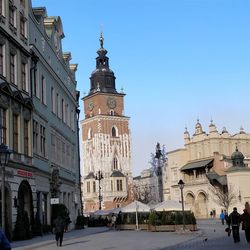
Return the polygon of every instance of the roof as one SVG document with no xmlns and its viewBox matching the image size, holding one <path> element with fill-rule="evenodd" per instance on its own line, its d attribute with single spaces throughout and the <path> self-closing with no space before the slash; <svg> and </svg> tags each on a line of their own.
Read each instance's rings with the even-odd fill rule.
<svg viewBox="0 0 250 250">
<path fill-rule="evenodd" d="M 185 165 L 181 168 L 181 171 L 189 170 L 194 169 L 205 167 L 210 164 L 213 160 L 214 159 L 206 159 L 208 160 L 197 161 L 189 163 Z"/>
<path fill-rule="evenodd" d="M 207 176 L 209 180 L 215 180 L 219 183 L 224 186 L 227 185 L 227 179 L 226 175 L 218 175 L 218 174 L 214 172 L 210 172 L 206 174 L 208 175 Z"/>
<path fill-rule="evenodd" d="M 150 212 L 150 207 L 147 205 L 143 203 L 138 201 L 135 201 L 131 203 L 126 206 L 121 208 L 121 212 L 124 213 L 133 213 L 137 211 L 138 212 Z"/>
<path fill-rule="evenodd" d="M 87 179 L 91 179 L 95 178 L 95 176 L 93 172 L 91 172 L 84 178 Z"/>
<path fill-rule="evenodd" d="M 125 175 L 121 172 L 118 170 L 114 170 L 116 171 L 113 171 L 110 177 L 125 177 Z"/>
</svg>

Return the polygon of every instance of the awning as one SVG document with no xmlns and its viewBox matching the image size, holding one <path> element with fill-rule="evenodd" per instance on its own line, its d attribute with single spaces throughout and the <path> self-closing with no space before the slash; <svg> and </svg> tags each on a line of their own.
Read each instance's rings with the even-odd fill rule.
<svg viewBox="0 0 250 250">
<path fill-rule="evenodd" d="M 214 159 L 207 159 L 209 160 L 198 161 L 192 162 L 185 165 L 181 168 L 181 171 L 189 170 L 194 169 L 205 167 L 209 165 L 213 160 Z"/>
</svg>

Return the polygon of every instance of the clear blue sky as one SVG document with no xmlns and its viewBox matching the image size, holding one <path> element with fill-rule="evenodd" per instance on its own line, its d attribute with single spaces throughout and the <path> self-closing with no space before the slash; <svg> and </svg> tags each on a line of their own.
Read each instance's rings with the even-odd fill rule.
<svg viewBox="0 0 250 250">
<path fill-rule="evenodd" d="M 133 172 L 136 176 L 141 170 L 149 167 L 150 153 L 155 151 L 156 142 L 165 143 L 167 152 L 184 146 L 183 135 L 185 125 L 193 135 L 196 122 L 198 116 L 206 133 L 212 117 L 220 133 L 224 125 L 231 134 L 237 133 L 242 125 L 246 132 L 250 132 L 250 0 L 244 0 L 122 0 L 72 0 L 33 0 L 33 6 L 45 6 L 49 16 L 61 16 L 65 35 L 63 42 L 63 50 L 72 52 L 72 63 L 79 63 L 77 75 L 78 87 L 83 98 L 83 92 L 88 93 L 90 87 L 89 76 L 95 68 L 95 62 L 96 52 L 99 47 L 99 35 L 102 28 L 104 37 L 104 46 L 108 51 L 108 55 L 110 59 L 110 68 L 115 72 L 116 80 L 116 87 L 118 91 L 123 87 L 126 94 L 125 101 L 125 114 L 131 117 L 130 122 L 132 141 Z"/>
</svg>

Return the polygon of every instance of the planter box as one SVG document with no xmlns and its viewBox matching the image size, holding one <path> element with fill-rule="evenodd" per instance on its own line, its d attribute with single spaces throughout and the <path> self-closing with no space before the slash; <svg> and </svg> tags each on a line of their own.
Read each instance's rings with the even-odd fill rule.
<svg viewBox="0 0 250 250">
<path fill-rule="evenodd" d="M 136 230 L 136 225 L 132 224 L 120 224 L 122 225 L 117 225 L 117 229 L 120 230 Z"/>
<path fill-rule="evenodd" d="M 138 227 L 139 230 L 145 230 L 153 232 L 172 232 L 176 231 L 181 230 L 183 229 L 183 225 L 164 225 L 156 226 L 145 224 L 139 224 Z M 120 224 L 122 225 L 117 225 L 117 229 L 120 230 L 136 230 L 136 225 L 134 224 Z M 191 231 L 196 231 L 197 229 L 197 225 L 192 225 L 188 224 L 190 225 L 185 225 L 185 228 Z"/>
<path fill-rule="evenodd" d="M 149 231 L 149 225 L 147 224 L 139 224 L 138 226 L 139 230 L 144 230 Z"/>
</svg>

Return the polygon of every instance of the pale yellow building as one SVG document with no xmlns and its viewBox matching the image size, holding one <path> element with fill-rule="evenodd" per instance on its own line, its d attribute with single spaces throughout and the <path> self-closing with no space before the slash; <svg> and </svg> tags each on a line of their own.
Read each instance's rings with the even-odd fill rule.
<svg viewBox="0 0 250 250">
<path fill-rule="evenodd" d="M 236 150 L 236 144 L 245 157 L 245 171 L 249 171 L 248 163 L 250 154 L 250 134 L 245 133 L 242 127 L 238 133 L 231 136 L 224 127 L 221 133 L 218 132 L 215 125 L 212 121 L 209 127 L 209 133 L 205 133 L 198 119 L 195 128 L 195 132 L 192 137 L 186 129 L 184 135 L 184 148 L 168 152 L 168 165 L 165 173 L 163 185 L 164 193 L 164 200 L 172 199 L 175 200 L 180 200 L 180 190 L 177 182 L 182 178 L 185 184 L 184 189 L 184 200 L 186 205 L 190 207 L 195 214 L 197 218 L 207 218 L 212 210 L 217 217 L 222 209 L 215 200 L 212 190 L 215 185 L 221 188 L 227 187 L 228 183 L 234 188 L 237 198 L 234 204 L 241 209 L 245 201 L 249 201 L 250 188 L 248 192 L 244 183 L 250 178 L 246 177 L 243 183 L 239 176 L 241 172 L 234 171 L 230 172 L 230 167 L 232 166 L 231 155 Z M 239 182 L 244 186 L 239 189 Z M 228 181 L 226 174 L 229 174 Z"/>
</svg>

